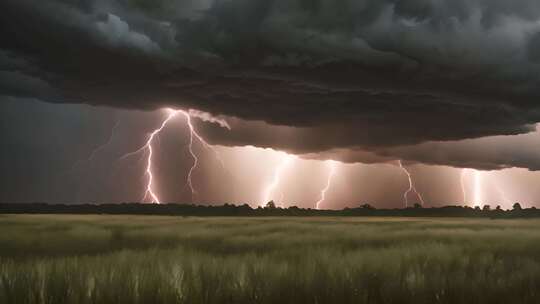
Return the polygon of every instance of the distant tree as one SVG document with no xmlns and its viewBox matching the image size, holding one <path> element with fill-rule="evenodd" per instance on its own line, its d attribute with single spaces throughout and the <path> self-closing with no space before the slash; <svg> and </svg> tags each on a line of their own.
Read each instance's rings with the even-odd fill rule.
<svg viewBox="0 0 540 304">
<path fill-rule="evenodd" d="M 276 205 L 274 201 L 272 200 L 268 202 L 265 207 L 267 209 L 276 209 Z"/>
<path fill-rule="evenodd" d="M 363 204 L 360 207 L 360 208 L 365 209 L 372 210 L 377 209 L 371 205 L 367 203 Z"/>
<path fill-rule="evenodd" d="M 244 204 L 241 205 L 237 208 L 244 210 L 252 210 L 252 209 L 249 205 L 244 203 Z"/>
<path fill-rule="evenodd" d="M 478 206 L 476 206 L 475 205 L 474 210 L 479 211 L 482 209 Z"/>
<path fill-rule="evenodd" d="M 423 208 L 421 204 L 417 203 L 416 202 L 413 206 L 413 208 L 418 209 L 419 209 Z"/>
<path fill-rule="evenodd" d="M 520 204 L 521 203 L 516 202 L 513 206 L 513 210 L 522 210 L 522 208 Z"/>
<path fill-rule="evenodd" d="M 484 211 L 490 211 L 491 209 L 490 205 L 484 205 L 482 209 Z"/>
<path fill-rule="evenodd" d="M 500 205 L 497 205 L 495 210 L 499 211 L 503 210 L 502 209 Z"/>
</svg>

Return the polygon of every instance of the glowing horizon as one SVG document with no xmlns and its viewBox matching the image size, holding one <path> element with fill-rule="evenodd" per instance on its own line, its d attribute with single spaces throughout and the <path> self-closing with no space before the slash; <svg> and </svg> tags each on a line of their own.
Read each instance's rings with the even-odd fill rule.
<svg viewBox="0 0 540 304">
<path fill-rule="evenodd" d="M 146 162 L 144 174 L 147 178 L 144 195 L 141 201 L 159 204 L 163 201 L 156 189 L 160 187 L 158 181 L 159 177 L 154 170 L 155 165 L 154 156 L 155 150 L 154 141 L 173 119 L 180 115 L 185 118 L 189 138 L 187 150 L 192 159 L 192 163 L 187 174 L 185 185 L 191 190 L 191 201 L 196 202 L 195 197 L 198 192 L 193 182 L 193 174 L 200 164 L 200 152 L 195 152 L 194 145 L 196 140 L 203 147 L 213 153 L 216 160 L 225 168 L 225 163 L 219 150 L 228 149 L 240 154 L 248 152 L 258 154 L 263 153 L 269 156 L 274 155 L 279 159 L 277 165 L 270 168 L 272 173 L 271 178 L 264 183 L 260 195 L 260 199 L 256 201 L 255 206 L 264 206 L 268 201 L 273 200 L 281 207 L 285 207 L 284 197 L 288 196 L 288 186 L 281 183 L 289 176 L 297 174 L 296 170 L 291 168 L 293 162 L 305 163 L 309 162 L 318 167 L 323 166 L 327 167 L 326 173 L 321 173 L 320 178 L 324 179 L 324 187 L 318 191 L 318 198 L 314 206 L 317 210 L 328 198 L 328 192 L 333 183 L 336 172 L 338 161 L 334 160 L 306 160 L 289 153 L 269 148 L 260 148 L 255 146 L 237 147 L 216 147 L 209 144 L 203 136 L 196 130 L 192 121 L 194 117 L 206 122 L 215 124 L 230 131 L 232 129 L 226 120 L 203 112 L 190 110 L 177 110 L 169 108 L 164 110 L 166 114 L 160 122 L 159 126 L 150 132 L 143 146 L 133 152 L 125 154 L 121 158 L 126 158 L 132 155 L 145 152 L 146 156 Z M 486 204 L 483 194 L 484 188 L 484 179 L 487 173 L 478 170 L 465 168 L 460 170 L 459 181 L 463 203 L 472 207 Z M 416 201 L 423 206 L 427 206 L 425 199 L 418 189 L 413 177 L 408 168 L 404 166 L 401 160 L 397 160 L 397 167 L 406 178 L 408 186 L 402 194 L 403 202 L 405 207 L 410 207 L 410 196 L 414 195 Z M 501 186 L 495 188 L 506 206 L 510 202 Z M 103 146 L 110 144 L 120 122 L 116 122 L 106 144 L 97 148 L 98 151 L 104 148 Z M 271 164 L 266 161 L 259 161 L 258 165 Z M 472 189 L 469 197 L 467 188 Z M 234 162 L 228 166 L 235 167 Z M 353 168 L 359 165 L 350 164 Z M 310 179 L 316 177 L 311 174 Z M 91 155 L 95 154 L 94 150 Z"/>
</svg>

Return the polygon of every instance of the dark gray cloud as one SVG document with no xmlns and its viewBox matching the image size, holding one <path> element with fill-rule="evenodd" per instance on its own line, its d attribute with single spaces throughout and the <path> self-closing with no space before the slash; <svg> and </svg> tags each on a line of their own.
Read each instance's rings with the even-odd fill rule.
<svg viewBox="0 0 540 304">
<path fill-rule="evenodd" d="M 238 146 L 255 145 L 260 147 L 275 148 L 299 155 L 303 158 L 323 160 L 330 159 L 338 160 L 345 163 L 362 163 L 366 164 L 383 163 L 397 164 L 398 160 L 413 164 L 417 163 L 448 166 L 460 168 L 474 168 L 484 170 L 498 170 L 515 167 L 528 169 L 534 171 L 540 170 L 540 135 L 539 131 L 511 136 L 494 136 L 462 140 L 441 141 L 429 141 L 417 144 L 408 145 L 402 144 L 390 145 L 383 145 L 384 139 L 378 140 L 379 134 L 373 132 L 372 128 L 362 127 L 350 129 L 345 127 L 327 128 L 297 128 L 282 126 L 272 126 L 262 122 L 248 122 L 237 119 L 228 119 L 231 131 L 212 124 L 199 124 L 198 129 L 210 142 L 228 146 Z M 396 130 L 396 138 L 409 138 L 405 130 Z M 363 144 L 367 142 L 372 144 Z"/>
<path fill-rule="evenodd" d="M 254 129 L 240 127 L 226 135 L 221 131 L 207 130 L 214 142 L 226 145 L 252 144 L 277 148 L 299 153 L 316 153 L 346 149 L 367 151 L 383 158 L 401 157 L 415 161 L 496 168 L 516 163 L 523 167 L 537 168 L 525 158 L 518 162 L 495 158 L 485 166 L 462 156 L 436 159 L 425 157 L 434 141 L 454 141 L 485 136 L 521 134 L 534 130 L 532 125 L 540 121 L 539 57 L 540 3 L 532 0 L 458 0 L 454 1 L 342 0 L 250 0 L 204 1 L 185 0 L 135 1 L 4 0 L 0 4 L 0 90 L 3 95 L 34 97 L 53 102 L 75 102 L 141 109 L 153 109 L 165 106 L 190 108 L 239 118 Z M 280 125 L 275 130 L 283 130 L 281 139 L 263 129 L 268 125 Z M 414 150 L 397 147 L 422 144 Z"/>
<path fill-rule="evenodd" d="M 527 134 L 509 137 L 496 136 L 458 141 L 438 142 L 428 142 L 416 145 L 376 148 L 371 150 L 353 149 L 336 149 L 315 153 L 307 153 L 302 157 L 316 159 L 333 159 L 348 163 L 391 163 L 395 164 L 398 159 L 410 164 L 421 164 L 450 166 L 460 168 L 474 168 L 482 170 L 499 170 L 511 168 L 523 168 L 533 171 L 540 171 L 540 133 Z"/>
</svg>

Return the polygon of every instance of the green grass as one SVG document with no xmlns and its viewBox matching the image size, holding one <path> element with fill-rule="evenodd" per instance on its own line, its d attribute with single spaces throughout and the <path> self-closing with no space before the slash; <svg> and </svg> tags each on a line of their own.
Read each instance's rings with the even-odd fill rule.
<svg viewBox="0 0 540 304">
<path fill-rule="evenodd" d="M 0 215 L 0 303 L 296 303 L 540 303 L 540 220 L 360 218 L 218 218 L 127 216 Z"/>
</svg>

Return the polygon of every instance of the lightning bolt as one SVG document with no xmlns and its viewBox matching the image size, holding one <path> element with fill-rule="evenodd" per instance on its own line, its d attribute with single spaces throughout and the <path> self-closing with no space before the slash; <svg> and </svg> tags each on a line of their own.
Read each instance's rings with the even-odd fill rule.
<svg viewBox="0 0 540 304">
<path fill-rule="evenodd" d="M 159 128 L 154 130 L 150 135 L 145 145 L 140 149 L 147 149 L 148 153 L 147 156 L 147 160 L 146 173 L 148 177 L 147 185 L 144 197 L 143 198 L 143 202 L 149 196 L 151 199 L 151 203 L 155 203 L 160 204 L 161 202 L 157 195 L 153 189 L 153 185 L 154 175 L 152 170 L 153 164 L 152 166 L 153 161 L 152 156 L 153 158 L 153 148 L 152 144 L 155 136 L 159 134 L 163 130 L 170 120 L 171 120 L 179 113 L 175 111 L 174 112 L 170 112 Z"/>
<path fill-rule="evenodd" d="M 328 160 L 329 173 L 327 179 L 327 181 L 325 186 L 326 187 L 321 190 L 319 202 L 318 200 L 315 205 L 316 209 L 320 209 L 320 204 L 325 201 L 326 198 L 326 194 L 329 189 L 331 185 L 332 180 L 335 174 L 336 168 L 336 162 L 332 160 L 330 160 L 329 162 Z"/>
<path fill-rule="evenodd" d="M 192 147 L 193 142 L 193 138 L 195 138 L 207 149 L 211 150 L 214 154 L 216 158 L 220 163 L 225 170 L 225 164 L 218 151 L 203 138 L 195 129 L 191 121 L 192 115 L 195 115 L 192 117 L 199 117 L 201 112 L 192 110 L 188 112 L 177 110 L 182 113 L 185 117 L 190 131 L 190 152 L 194 160 L 194 161 L 198 162 L 198 158 L 194 155 Z M 211 123 L 217 124 L 221 127 L 226 128 L 230 131 L 230 126 L 223 120 L 213 117 L 206 118 L 206 116 L 201 116 L 201 120 L 202 119 Z M 191 114 L 195 112 L 197 114 Z"/>
<path fill-rule="evenodd" d="M 117 121 L 113 127 L 111 131 L 111 133 L 107 141 L 102 145 L 93 150 L 88 159 L 87 158 L 87 162 L 89 162 L 94 159 L 95 156 L 106 147 L 111 143 L 115 135 L 116 131 L 116 130 L 120 124 L 120 121 Z"/>
<path fill-rule="evenodd" d="M 293 156 L 286 154 L 285 153 L 281 161 L 274 171 L 273 177 L 271 181 L 264 189 L 262 195 L 262 201 L 260 206 L 262 206 L 268 202 L 269 202 L 275 190 L 279 184 L 281 180 L 281 176 L 284 170 L 286 169 L 293 159 Z"/>
<path fill-rule="evenodd" d="M 473 197 L 473 205 L 478 207 L 481 203 L 483 199 L 482 194 L 482 179 L 481 172 L 477 170 L 473 170 L 473 190 L 474 188 Z"/>
<path fill-rule="evenodd" d="M 462 169 L 461 172 L 460 181 L 461 189 L 463 197 L 463 204 L 466 204 L 467 202 L 467 195 L 465 185 L 465 174 L 467 173 L 467 169 Z"/>
<path fill-rule="evenodd" d="M 407 189 L 403 195 L 405 207 L 407 208 L 409 204 L 408 203 L 408 195 L 412 192 L 416 193 L 417 198 L 422 206 L 425 204 L 424 200 L 422 196 L 417 190 L 414 185 L 410 172 L 402 165 L 402 161 L 400 159 L 398 162 L 399 166 L 407 176 L 409 184 L 409 188 Z"/>
<path fill-rule="evenodd" d="M 471 204 L 473 205 L 470 207 L 480 206 L 485 199 L 483 196 L 484 185 L 486 184 L 486 176 L 484 172 L 478 170 L 466 169 L 462 169 L 461 180 L 462 191 L 464 195 L 464 203 L 466 203 L 465 190 L 465 181 L 464 183 L 465 174 L 472 171 L 472 178 L 473 198 Z M 501 199 L 507 204 L 511 203 L 511 201 L 506 195 L 499 185 L 495 184 L 492 179 L 488 181 L 492 187 L 494 187 Z"/>
<path fill-rule="evenodd" d="M 498 195 L 503 202 L 507 205 L 505 206 L 511 207 L 512 201 L 506 194 L 501 185 L 500 181 L 494 181 L 492 178 L 490 181 L 490 185 L 495 188 L 496 192 L 497 190 Z"/>
<path fill-rule="evenodd" d="M 120 124 L 120 121 L 117 121 L 113 127 L 111 131 L 111 133 L 106 142 L 99 146 L 94 149 L 86 160 L 82 161 L 78 161 L 73 165 L 71 170 L 75 170 L 77 167 L 83 163 L 88 163 L 92 161 L 96 156 L 97 154 L 103 150 L 109 145 L 110 145 L 115 136 L 116 130 Z"/>
<path fill-rule="evenodd" d="M 189 139 L 188 149 L 193 161 L 192 165 L 189 170 L 186 185 L 190 187 L 192 200 L 192 202 L 197 192 L 193 184 L 192 179 L 193 174 L 199 163 L 199 158 L 193 148 L 195 139 L 199 141 L 205 148 L 212 150 L 224 168 L 224 163 L 220 156 L 218 151 L 203 138 L 195 129 L 192 122 L 190 112 L 182 110 L 167 109 L 167 115 L 158 128 L 151 132 L 145 144 L 140 148 L 133 152 L 124 155 L 121 159 L 126 158 L 139 153 L 146 152 L 146 165 L 145 174 L 147 177 L 146 189 L 142 201 L 146 201 L 149 197 L 151 203 L 161 204 L 161 201 L 158 195 L 154 189 L 154 174 L 153 170 L 154 140 L 167 125 L 172 120 L 180 114 L 184 116 L 188 127 L 190 136 Z M 229 128 L 227 122 L 211 116 L 211 119 L 202 119 L 212 123 L 218 123 L 220 126 Z"/>
</svg>

